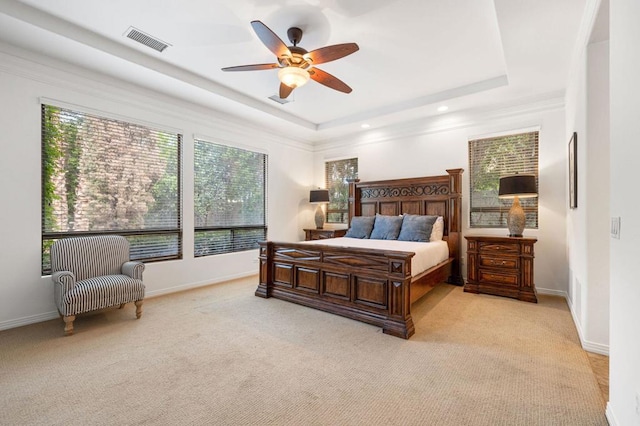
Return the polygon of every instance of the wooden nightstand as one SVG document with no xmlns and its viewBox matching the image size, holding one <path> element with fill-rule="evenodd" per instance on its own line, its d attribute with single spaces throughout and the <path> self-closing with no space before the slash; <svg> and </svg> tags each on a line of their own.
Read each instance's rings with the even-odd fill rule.
<svg viewBox="0 0 640 426">
<path fill-rule="evenodd" d="M 510 297 L 529 302 L 537 303 L 536 292 L 534 282 L 534 245 L 538 239 L 522 237 L 464 236 L 467 240 L 467 281 L 464 287 L 465 292 L 489 294 Z"/>
<path fill-rule="evenodd" d="M 305 233 L 305 241 L 333 238 L 342 237 L 347 233 L 347 229 L 304 229 Z"/>
</svg>

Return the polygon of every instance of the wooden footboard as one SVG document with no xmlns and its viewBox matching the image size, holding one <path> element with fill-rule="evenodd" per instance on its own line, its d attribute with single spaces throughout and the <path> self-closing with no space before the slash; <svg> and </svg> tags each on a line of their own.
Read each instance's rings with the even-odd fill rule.
<svg viewBox="0 0 640 426">
<path fill-rule="evenodd" d="M 411 259 L 415 253 L 394 251 L 378 251 L 296 243 L 260 242 L 260 282 L 255 294 L 261 297 L 273 297 L 308 306 L 382 327 L 384 333 L 407 339 L 415 332 L 410 310 L 411 302 Z"/>
</svg>

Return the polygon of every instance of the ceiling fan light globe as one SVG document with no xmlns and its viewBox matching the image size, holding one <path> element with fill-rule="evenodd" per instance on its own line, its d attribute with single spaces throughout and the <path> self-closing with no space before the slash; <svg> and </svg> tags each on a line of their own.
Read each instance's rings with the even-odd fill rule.
<svg viewBox="0 0 640 426">
<path fill-rule="evenodd" d="M 278 73 L 278 77 L 281 82 L 282 83 L 292 88 L 296 88 L 301 86 L 305 84 L 309 80 L 310 76 L 307 70 L 297 67 L 290 67 L 281 68 Z"/>
</svg>

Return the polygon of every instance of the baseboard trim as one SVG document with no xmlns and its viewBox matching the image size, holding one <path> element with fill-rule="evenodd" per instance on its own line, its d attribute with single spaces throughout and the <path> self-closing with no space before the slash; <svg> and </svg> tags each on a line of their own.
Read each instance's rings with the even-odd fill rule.
<svg viewBox="0 0 640 426">
<path fill-rule="evenodd" d="M 5 321 L 0 323 L 0 330 L 5 330 L 19 327 L 32 324 L 46 321 L 54 319 L 59 318 L 59 315 L 57 311 L 53 311 L 16 319 Z"/>
<path fill-rule="evenodd" d="M 246 272 L 237 274 L 220 277 L 214 280 L 208 280 L 185 284 L 158 290 L 145 292 L 145 298 L 152 298 L 197 288 L 220 283 L 253 276 L 257 276 L 255 272 Z M 258 283 L 256 279 L 256 287 Z"/>
<path fill-rule="evenodd" d="M 553 289 L 540 288 L 536 288 L 536 292 L 539 294 L 553 295 L 562 297 L 568 300 L 568 296 L 566 291 L 559 290 Z"/>
<path fill-rule="evenodd" d="M 577 331 L 582 348 L 586 351 L 603 355 L 609 356 L 609 346 L 603 344 L 592 342 L 585 340 L 581 326 L 574 309 L 574 307 L 569 298 L 567 293 L 565 292 L 564 296 L 568 306 Z"/>
<path fill-rule="evenodd" d="M 610 356 L 609 355 L 609 346 L 598 343 L 588 341 L 581 339 L 581 341 L 583 349 L 589 352 L 596 353 L 602 355 Z"/>
<path fill-rule="evenodd" d="M 151 298 L 192 289 L 248 277 L 256 276 L 256 272 L 248 272 L 221 277 L 214 280 L 209 280 L 196 282 L 172 287 L 159 290 L 146 292 L 145 298 Z M 59 318 L 59 315 L 57 311 L 53 311 L 20 318 L 0 322 L 0 331 L 33 324 Z M 256 278 L 256 287 L 259 281 Z"/>
<path fill-rule="evenodd" d="M 610 402 L 607 402 L 605 413 L 606 418 L 610 426 L 616 426 L 619 424 L 616 419 L 612 410 Z"/>
</svg>

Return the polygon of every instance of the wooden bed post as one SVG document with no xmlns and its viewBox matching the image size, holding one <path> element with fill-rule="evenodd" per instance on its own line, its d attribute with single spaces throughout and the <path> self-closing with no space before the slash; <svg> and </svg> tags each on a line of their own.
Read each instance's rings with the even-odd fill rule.
<svg viewBox="0 0 640 426">
<path fill-rule="evenodd" d="M 349 180 L 348 195 L 348 227 L 351 223 L 351 219 L 355 216 L 360 215 L 360 212 L 356 212 L 356 205 L 355 201 L 356 197 L 356 184 L 361 180 L 357 179 Z"/>
<path fill-rule="evenodd" d="M 462 177 L 463 169 L 446 169 L 450 179 L 449 186 L 449 206 L 450 212 L 449 216 L 450 220 L 448 224 L 449 245 L 450 255 L 455 259 L 452 264 L 451 273 L 446 282 L 452 284 L 462 286 L 464 282 L 461 271 L 461 248 L 462 212 Z"/>
<path fill-rule="evenodd" d="M 259 260 L 260 264 L 259 269 L 259 284 L 254 295 L 268 299 L 271 295 L 273 286 L 273 273 L 272 269 L 273 265 L 273 242 L 265 241 L 261 241 L 259 244 Z"/>
<path fill-rule="evenodd" d="M 409 339 L 415 332 L 415 329 L 411 314 L 410 285 L 411 287 L 411 257 L 407 258 L 403 256 L 389 254 L 389 272 L 391 276 L 388 284 L 389 294 L 389 299 L 388 303 L 389 307 L 388 315 L 383 324 L 382 328 L 384 333 L 405 339 Z"/>
</svg>

